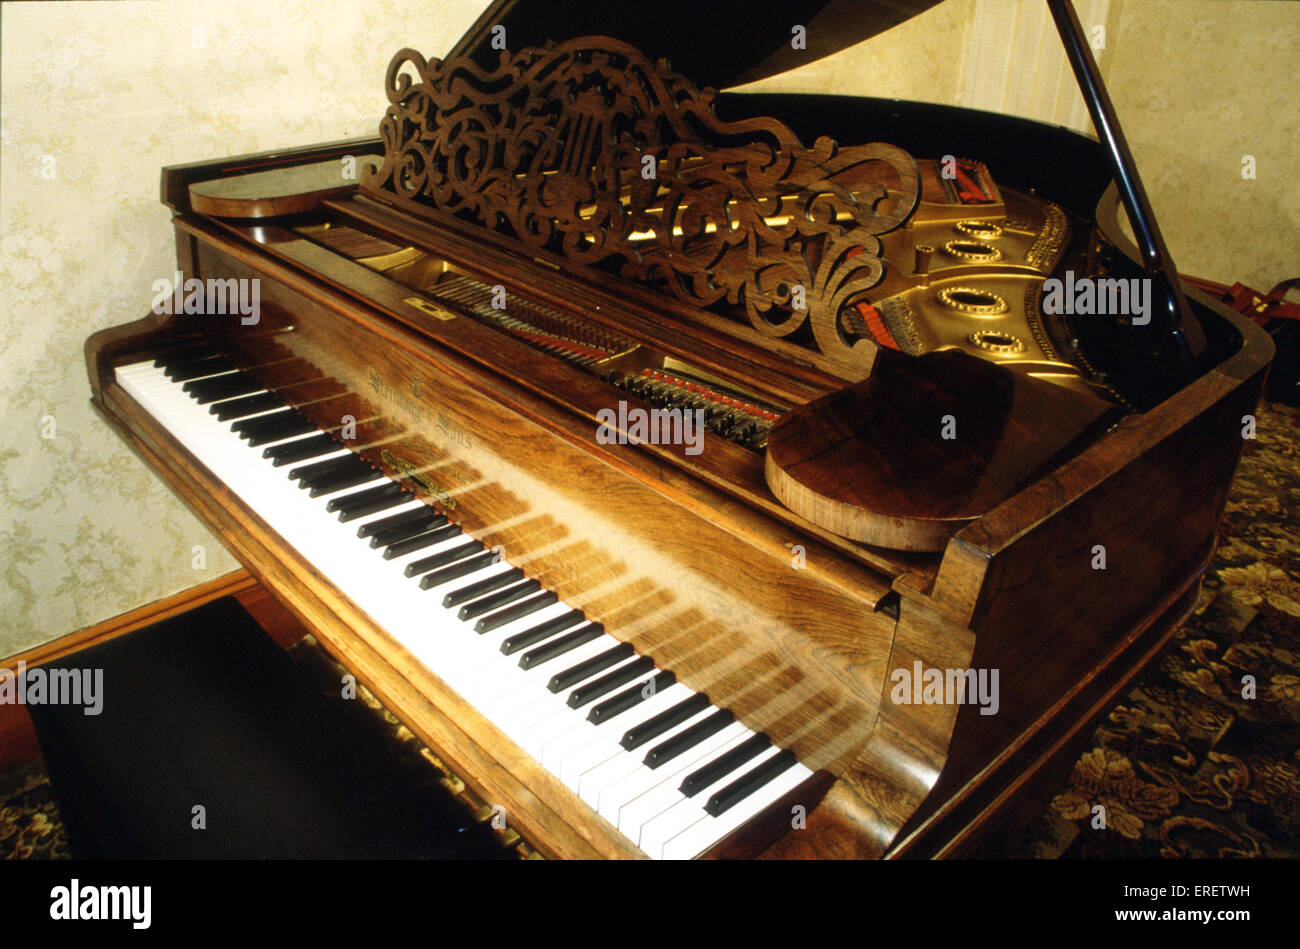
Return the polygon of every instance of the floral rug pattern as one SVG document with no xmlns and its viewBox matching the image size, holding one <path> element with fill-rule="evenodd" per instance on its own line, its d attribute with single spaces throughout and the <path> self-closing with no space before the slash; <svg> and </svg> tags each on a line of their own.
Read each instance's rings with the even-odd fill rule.
<svg viewBox="0 0 1300 949">
<path fill-rule="evenodd" d="M 1018 856 L 1079 858 L 1300 857 L 1300 408 L 1265 403 L 1258 410 L 1257 439 L 1247 442 L 1221 525 L 1218 552 L 1206 575 L 1198 607 L 1126 698 L 1107 717 L 1076 764 L 1067 786 L 1029 827 L 1014 853 Z M 1105 829 L 1094 828 L 1096 804 L 1105 808 Z"/>
<path fill-rule="evenodd" d="M 59 814 L 51 786 L 40 762 L 33 762 L 0 775 L 0 857 L 7 859 L 66 859 L 70 857 L 66 831 Z"/>
</svg>

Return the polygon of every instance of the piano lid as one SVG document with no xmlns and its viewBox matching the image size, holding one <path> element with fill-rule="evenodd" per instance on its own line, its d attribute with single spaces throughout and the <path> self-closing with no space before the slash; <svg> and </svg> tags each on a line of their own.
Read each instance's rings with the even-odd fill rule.
<svg viewBox="0 0 1300 949">
<path fill-rule="evenodd" d="M 651 4 L 627 0 L 597 3 L 586 0 L 498 0 L 490 5 L 450 52 L 447 58 L 468 55 L 486 69 L 497 66 L 503 45 L 510 50 L 561 43 L 576 37 L 598 35 L 614 37 L 643 52 L 650 60 L 669 59 L 674 71 L 690 77 L 699 87 L 727 88 L 791 70 L 870 38 L 937 4 L 940 0 L 769 0 L 757 3 L 752 0 L 657 0 Z M 795 49 L 791 42 L 795 25 L 806 27 L 806 49 Z"/>
</svg>

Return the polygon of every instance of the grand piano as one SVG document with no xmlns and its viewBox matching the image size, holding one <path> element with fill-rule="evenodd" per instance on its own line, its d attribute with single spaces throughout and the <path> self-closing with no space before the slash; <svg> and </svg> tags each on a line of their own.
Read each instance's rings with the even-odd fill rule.
<svg viewBox="0 0 1300 949">
<path fill-rule="evenodd" d="M 866 97 L 715 93 L 876 34 L 932 3 L 600 4 L 496 0 L 444 59 L 399 50 L 382 81 L 389 103 L 377 137 L 171 167 L 162 171 L 162 200 L 174 213 L 178 271 L 160 284 L 144 319 L 92 335 L 85 350 L 94 407 L 276 597 L 530 845 L 552 858 L 929 857 L 969 855 L 1034 814 L 1093 729 L 1192 609 L 1273 347 L 1253 323 L 1180 286 L 1069 1 L 1049 0 L 1101 140 L 1010 116 Z"/>
</svg>

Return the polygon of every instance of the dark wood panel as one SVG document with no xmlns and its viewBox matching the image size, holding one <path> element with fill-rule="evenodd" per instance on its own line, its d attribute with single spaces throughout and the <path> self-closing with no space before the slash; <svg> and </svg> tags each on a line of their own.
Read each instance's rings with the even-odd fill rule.
<svg viewBox="0 0 1300 949">
<path fill-rule="evenodd" d="M 242 219 L 270 218 L 304 213 L 315 209 L 325 200 L 343 196 L 356 189 L 362 161 L 366 159 L 375 160 L 375 154 L 347 156 L 309 164 L 296 164 L 275 168 L 228 175 L 189 184 L 189 206 L 196 213 Z M 351 168 L 344 163 L 351 160 Z"/>
<path fill-rule="evenodd" d="M 162 168 L 160 179 L 160 201 L 179 215 L 191 211 L 188 187 L 195 182 L 206 181 L 247 172 L 294 166 L 352 155 L 382 152 L 382 145 L 378 138 L 374 136 L 235 156 L 222 159 L 205 160 Z"/>
<path fill-rule="evenodd" d="M 868 379 L 798 407 L 777 420 L 768 437 L 765 472 L 768 485 L 781 502 L 805 518 L 837 534 L 868 543 L 910 550 L 941 550 L 949 536 L 1082 450 L 1120 415 L 1118 408 L 1086 392 L 1077 392 L 954 350 L 936 351 L 876 372 Z"/>
</svg>

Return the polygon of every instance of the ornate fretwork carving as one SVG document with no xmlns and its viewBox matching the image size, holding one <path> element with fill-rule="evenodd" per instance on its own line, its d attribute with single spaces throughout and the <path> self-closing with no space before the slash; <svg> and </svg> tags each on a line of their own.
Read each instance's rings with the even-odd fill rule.
<svg viewBox="0 0 1300 949">
<path fill-rule="evenodd" d="M 878 236 L 900 225 L 915 210 L 919 193 L 916 163 L 905 151 L 885 143 L 842 148 L 825 136 L 806 149 L 788 127 L 770 117 L 723 123 L 714 115 L 712 90 L 698 91 L 689 81 L 617 40 L 596 37 L 504 56 L 497 70 L 485 71 L 468 59 L 428 60 L 405 48 L 391 61 L 385 81 L 390 105 L 380 127 L 385 151 L 383 166 L 365 176 L 362 187 L 399 203 L 435 208 L 508 233 L 531 251 L 557 253 L 575 265 L 616 264 L 625 278 L 641 281 L 698 307 L 720 306 L 768 336 L 787 337 L 810 325 L 816 347 L 840 364 L 858 364 L 866 353 L 853 353 L 835 319 L 846 300 L 878 283 L 883 273 Z"/>
</svg>

